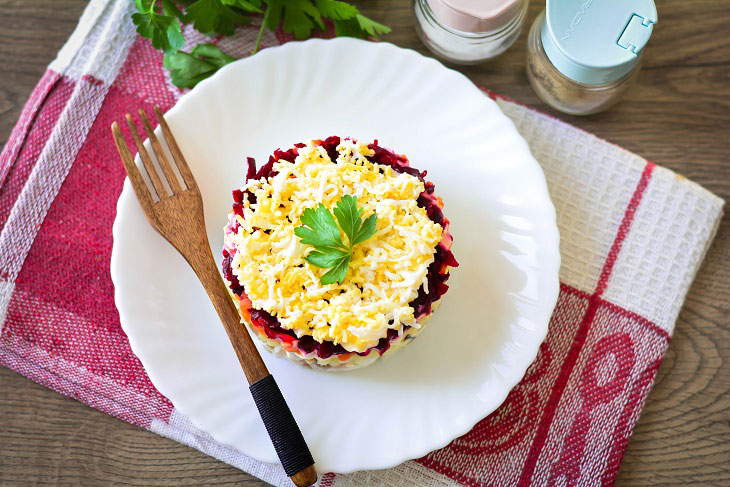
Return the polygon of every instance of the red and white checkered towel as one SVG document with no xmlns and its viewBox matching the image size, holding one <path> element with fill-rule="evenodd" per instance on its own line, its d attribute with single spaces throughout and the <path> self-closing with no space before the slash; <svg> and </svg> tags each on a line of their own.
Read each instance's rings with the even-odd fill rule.
<svg viewBox="0 0 730 487">
<path fill-rule="evenodd" d="M 723 201 L 694 183 L 592 135 L 526 107 L 490 94 L 517 126 L 545 170 L 561 233 L 561 291 L 548 336 L 526 376 L 498 410 L 480 422 L 471 432 L 442 449 L 389 470 L 322 476 L 319 486 L 584 485 L 612 484 L 628 441 L 664 353 L 682 302 L 720 221 Z M 218 443 L 190 423 L 151 384 L 119 324 L 109 272 L 112 221 L 125 174 L 110 138 L 110 123 L 132 109 L 158 104 L 167 111 L 181 95 L 162 68 L 161 54 L 136 34 L 129 19 L 133 1 L 92 0 L 73 35 L 37 85 L 0 157 L 0 363 L 40 383 L 122 419 L 194 447 L 276 485 L 290 485 L 280 466 L 259 463 L 231 448 Z M 258 27 L 248 25 L 231 38 L 217 40 L 225 51 L 242 57 L 252 47 Z M 287 39 L 266 32 L 263 43 L 271 47 Z M 186 32 L 190 43 L 204 40 L 198 33 Z"/>
</svg>

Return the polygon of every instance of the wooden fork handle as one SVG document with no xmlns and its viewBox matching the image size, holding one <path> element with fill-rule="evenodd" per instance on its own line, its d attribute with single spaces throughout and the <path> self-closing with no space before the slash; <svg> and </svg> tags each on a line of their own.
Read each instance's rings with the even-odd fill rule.
<svg viewBox="0 0 730 487">
<path fill-rule="evenodd" d="M 206 240 L 203 250 L 188 260 L 203 284 L 222 322 L 250 385 L 250 391 L 285 472 L 298 487 L 305 487 L 314 484 L 317 478 L 313 459 L 300 430 L 274 378 L 269 372 L 245 327 L 218 271 Z"/>
<path fill-rule="evenodd" d="M 298 487 L 306 487 L 316 483 L 317 477 L 312 457 L 296 422 L 274 379 L 270 374 L 247 331 L 218 271 L 206 236 L 202 199 L 193 175 L 159 108 L 155 106 L 155 112 L 165 138 L 185 182 L 185 192 L 172 171 L 144 111 L 139 111 L 151 143 L 174 195 L 169 196 L 136 130 L 131 115 L 126 116 L 136 146 L 155 189 L 159 202 L 155 204 L 116 121 L 111 125 L 116 145 L 138 199 L 149 222 L 162 236 L 172 244 L 189 263 L 202 283 L 222 322 L 249 383 L 251 393 L 283 467 L 286 473 Z"/>
</svg>

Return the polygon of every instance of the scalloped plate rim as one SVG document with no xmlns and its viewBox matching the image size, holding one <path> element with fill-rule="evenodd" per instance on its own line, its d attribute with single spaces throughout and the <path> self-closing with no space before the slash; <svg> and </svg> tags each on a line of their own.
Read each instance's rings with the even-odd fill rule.
<svg viewBox="0 0 730 487">
<path fill-rule="evenodd" d="M 390 462 L 353 466 L 336 470 L 337 473 L 350 473 L 361 470 L 374 470 L 394 467 L 410 459 L 417 458 L 447 445 L 454 439 L 466 434 L 481 420 L 500 406 L 514 387 L 524 376 L 529 366 L 536 358 L 540 345 L 547 336 L 549 319 L 557 302 L 559 291 L 558 271 L 560 266 L 559 237 L 554 206 L 550 200 L 543 174 L 542 191 L 551 210 L 552 241 L 545 244 L 554 248 L 554 259 L 548 272 L 555 275 L 554 284 L 552 288 L 543 299 L 545 313 L 544 325 L 539 334 L 537 344 L 530 353 L 522 354 L 527 358 L 523 362 L 524 367 L 515 367 L 513 375 L 506 381 L 507 386 L 500 391 L 496 407 L 486 409 L 474 417 L 473 421 L 467 421 L 462 428 L 454 428 L 451 439 L 431 443 L 393 458 Z M 406 53 L 421 62 L 427 62 L 462 78 L 482 97 L 499 107 L 461 73 L 442 65 L 434 59 L 423 55 L 412 49 L 402 48 L 386 42 L 371 42 L 346 38 L 324 39 L 315 38 L 304 41 L 294 41 L 262 50 L 257 55 L 241 59 L 227 65 L 180 98 L 176 104 L 165 114 L 166 118 L 173 119 L 178 116 L 178 112 L 183 112 L 191 97 L 217 83 L 232 71 L 241 69 L 249 64 L 256 64 L 268 57 L 281 55 L 284 51 L 299 49 L 305 46 L 327 44 L 353 44 L 364 45 Z M 125 300 L 119 285 L 123 273 L 118 243 L 124 240 L 121 236 L 121 221 L 126 218 L 124 205 L 134 198 L 129 180 L 125 178 L 122 192 L 117 203 L 117 214 L 112 228 L 113 244 L 111 259 L 111 276 L 114 286 L 114 298 L 119 312 L 121 325 L 128 337 L 131 349 L 142 363 L 153 385 L 172 402 L 175 408 L 184 415 L 190 417 L 187 407 L 171 397 L 176 395 L 171 391 L 162 375 L 146 366 L 144 346 L 135 339 L 135 332 L 123 305 L 118 305 Z M 258 456 L 255 452 L 247 451 L 242 453 L 264 463 L 276 463 L 271 458 Z M 498 109 L 499 113 L 506 123 L 516 132 L 513 122 Z M 226 444 L 215 431 L 206 431 L 217 441 Z M 540 166 L 533 158 L 534 165 L 542 173 Z M 526 143 L 518 133 L 526 148 Z M 158 127 L 155 131 L 160 136 Z"/>
</svg>

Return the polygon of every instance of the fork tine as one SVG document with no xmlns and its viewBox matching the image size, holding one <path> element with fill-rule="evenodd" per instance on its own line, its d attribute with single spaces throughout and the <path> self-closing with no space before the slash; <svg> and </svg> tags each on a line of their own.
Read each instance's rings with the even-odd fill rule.
<svg viewBox="0 0 730 487">
<path fill-rule="evenodd" d="M 188 165 L 161 111 L 155 104 L 154 108 L 155 114 L 169 148 L 189 189 L 192 189 L 196 187 L 196 182 Z"/>
<path fill-rule="evenodd" d="M 133 138 L 136 148 L 151 181 L 155 191 L 160 200 L 164 200 L 168 197 L 167 193 L 156 171 L 147 151 L 144 147 L 137 131 L 136 127 L 130 114 L 126 114 L 126 119 L 128 126 Z"/>
<path fill-rule="evenodd" d="M 177 178 L 171 167 L 169 162 L 156 136 L 153 131 L 146 113 L 141 107 L 138 112 L 143 123 L 145 130 L 162 169 L 174 195 L 175 194 L 181 192 L 181 187 Z"/>
<path fill-rule="evenodd" d="M 130 151 L 125 139 L 117 122 L 112 123 L 111 128 L 117 149 L 121 158 L 126 172 L 131 182 L 138 199 L 146 214 L 150 214 L 153 204 L 152 197 L 145 183 Z"/>
</svg>

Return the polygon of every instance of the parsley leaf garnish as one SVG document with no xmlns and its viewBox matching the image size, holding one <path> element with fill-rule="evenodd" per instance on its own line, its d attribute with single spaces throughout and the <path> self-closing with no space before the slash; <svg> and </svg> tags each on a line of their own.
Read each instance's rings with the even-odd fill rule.
<svg viewBox="0 0 730 487">
<path fill-rule="evenodd" d="M 302 226 L 295 228 L 295 233 L 300 239 L 302 244 L 313 246 L 315 250 L 311 251 L 304 259 L 313 266 L 329 269 L 319 280 L 324 285 L 343 282 L 349 267 L 354 246 L 365 241 L 374 235 L 376 228 L 377 218 L 376 214 L 371 215 L 363 222 L 361 217 L 363 210 L 357 207 L 357 196 L 345 195 L 335 204 L 334 215 L 321 202 L 316 209 L 309 208 L 304 211 L 300 218 Z M 347 238 L 347 245 L 342 241 L 341 230 Z"/>
<path fill-rule="evenodd" d="M 131 16 L 139 35 L 151 40 L 153 46 L 165 52 L 165 66 L 172 71 L 170 80 L 180 88 L 191 87 L 211 75 L 229 61 L 221 62 L 229 57 L 222 52 L 215 56 L 204 55 L 194 50 L 189 53 L 181 51 L 185 43 L 181 25 L 190 24 L 201 33 L 212 36 L 233 34 L 236 27 L 251 22 L 251 14 L 263 14 L 263 18 L 252 55 L 259 51 L 265 28 L 275 32 L 280 26 L 283 31 L 300 39 L 309 37 L 315 30 L 324 31 L 327 26 L 326 21 L 332 21 L 336 36 L 348 36 L 360 38 L 375 37 L 390 32 L 389 28 L 362 15 L 355 6 L 341 0 L 134 0 L 138 11 Z M 184 12 L 179 7 L 184 6 Z"/>
<path fill-rule="evenodd" d="M 306 209 L 301 216 L 300 220 L 303 225 L 295 229 L 295 233 L 301 240 L 302 244 L 317 247 L 344 247 L 341 237 L 340 231 L 331 212 L 320 202 L 316 210 L 311 208 Z"/>
</svg>

